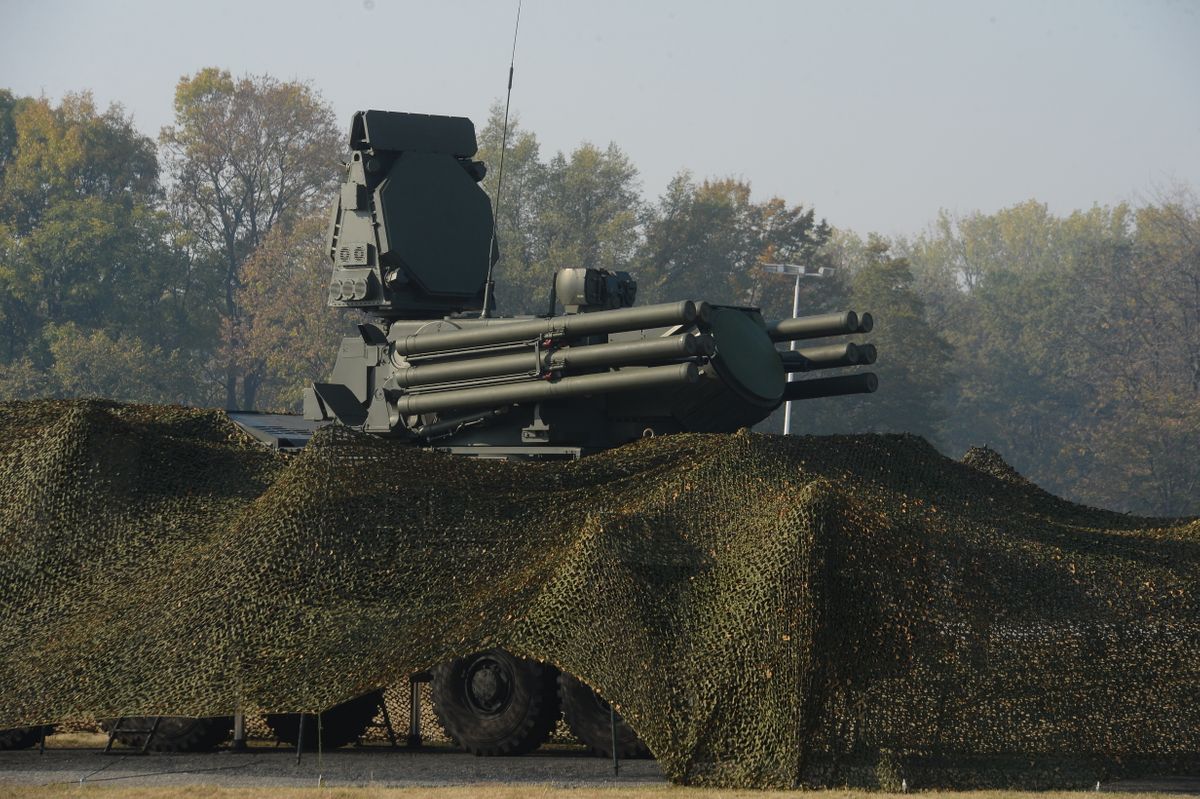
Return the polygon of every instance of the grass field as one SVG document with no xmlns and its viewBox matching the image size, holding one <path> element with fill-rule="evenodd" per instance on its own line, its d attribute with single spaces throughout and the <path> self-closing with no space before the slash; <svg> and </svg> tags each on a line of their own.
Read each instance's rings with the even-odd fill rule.
<svg viewBox="0 0 1200 799">
<path fill-rule="evenodd" d="M 162 787 L 131 787 L 78 785 L 64 785 L 27 787 L 0 783 L 0 791 L 9 799 L 57 799 L 61 797 L 94 797 L 98 799 L 473 799 L 480 797 L 495 799 L 771 799 L 775 797 L 805 797 L 813 799 L 908 799 L 914 794 L 893 794 L 857 791 L 768 791 L 699 789 L 664 786 L 629 788 L 567 788 L 526 784 L 503 786 L 491 784 L 444 787 L 393 788 L 377 787 L 334 788 L 229 788 L 201 785 Z M 1096 795 L 1091 792 L 1030 792 L 1008 791 L 944 792 L 922 792 L 923 796 L 939 799 L 1085 799 Z M 1164 794 L 1111 792 L 1103 795 L 1114 799 L 1163 799 Z"/>
</svg>

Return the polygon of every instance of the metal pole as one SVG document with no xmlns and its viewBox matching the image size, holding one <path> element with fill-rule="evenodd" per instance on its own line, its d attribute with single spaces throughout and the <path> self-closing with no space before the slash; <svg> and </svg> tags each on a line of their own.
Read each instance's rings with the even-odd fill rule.
<svg viewBox="0 0 1200 799">
<path fill-rule="evenodd" d="M 797 273 L 795 279 L 793 302 L 793 318 L 799 317 L 800 293 L 800 286 L 801 274 Z M 790 401 L 785 403 L 785 411 L 783 429 L 783 435 L 789 435 L 791 430 L 791 418 L 792 404 Z M 790 342 L 789 349 L 793 351 L 796 349 L 796 340 Z M 786 381 L 791 382 L 794 377 L 794 373 L 788 373 Z"/>
<path fill-rule="evenodd" d="M 243 752 L 247 750 L 247 746 L 245 734 L 245 722 L 244 713 L 239 709 L 234 715 L 234 723 L 233 742 L 231 747 L 231 751 L 238 752 Z"/>
<path fill-rule="evenodd" d="M 323 737 L 322 722 L 323 713 L 318 712 L 317 717 L 317 733 L 318 781 L 317 785 L 319 789 L 323 781 L 323 752 L 322 739 Z"/>
<path fill-rule="evenodd" d="M 410 678 L 410 705 L 409 728 L 406 742 L 407 748 L 421 749 L 422 743 L 421 720 L 421 682 Z"/>
</svg>

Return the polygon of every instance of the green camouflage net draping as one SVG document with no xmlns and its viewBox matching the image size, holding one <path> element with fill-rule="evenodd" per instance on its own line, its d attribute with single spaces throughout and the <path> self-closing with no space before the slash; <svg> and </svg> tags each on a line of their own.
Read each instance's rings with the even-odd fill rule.
<svg viewBox="0 0 1200 799">
<path fill-rule="evenodd" d="M 494 646 L 546 660 L 583 679 L 617 704 L 674 781 L 730 787 L 846 782 L 866 762 L 880 785 L 924 767 L 928 782 L 965 783 L 965 763 L 1019 772 L 1049 761 L 1118 764 L 1139 758 L 1196 760 L 1200 742 L 1200 521 L 1136 518 L 1072 505 L 1036 489 L 986 449 L 949 461 L 919 438 L 900 436 L 782 437 L 751 434 L 668 436 L 567 463 L 513 463 L 452 457 L 330 427 L 297 456 L 275 455 L 249 440 L 219 412 L 89 401 L 0 404 L 0 582 L 0 728 L 91 715 L 218 715 L 243 710 L 320 710 L 452 656 Z"/>
</svg>

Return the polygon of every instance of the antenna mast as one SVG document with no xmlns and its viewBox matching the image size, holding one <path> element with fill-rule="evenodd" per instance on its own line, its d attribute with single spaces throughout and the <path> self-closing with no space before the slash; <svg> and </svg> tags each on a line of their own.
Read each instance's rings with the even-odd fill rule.
<svg viewBox="0 0 1200 799">
<path fill-rule="evenodd" d="M 492 254 L 496 246 L 501 197 L 509 120 L 509 113 L 515 63 L 515 55 L 521 10 L 522 0 L 518 0 L 518 7 L 516 17 L 508 77 L 504 119 L 502 130 L 502 142 L 496 192 L 494 200 L 493 227 L 487 255 L 488 262 L 487 277 L 485 283 L 483 301 L 480 318 L 487 318 L 491 315 L 489 308 L 494 290 L 494 281 L 493 276 L 494 264 Z"/>
</svg>

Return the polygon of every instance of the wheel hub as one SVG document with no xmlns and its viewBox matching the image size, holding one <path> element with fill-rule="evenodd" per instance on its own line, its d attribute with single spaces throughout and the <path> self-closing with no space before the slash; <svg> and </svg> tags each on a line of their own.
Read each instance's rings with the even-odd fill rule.
<svg viewBox="0 0 1200 799">
<path fill-rule="evenodd" d="M 483 715 L 497 715 L 507 707 L 512 697 L 512 678 L 501 664 L 489 658 L 480 658 L 468 667 L 465 683 L 466 687 L 466 697 L 469 704 L 475 711 Z"/>
</svg>

